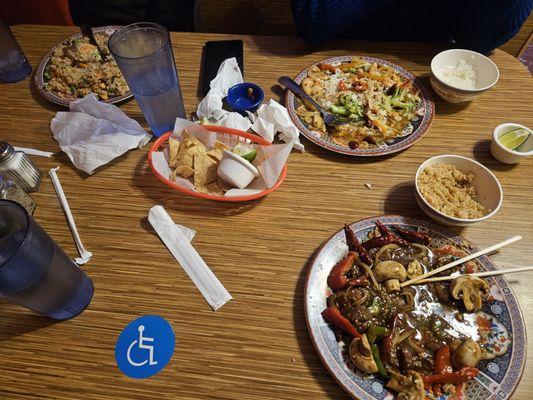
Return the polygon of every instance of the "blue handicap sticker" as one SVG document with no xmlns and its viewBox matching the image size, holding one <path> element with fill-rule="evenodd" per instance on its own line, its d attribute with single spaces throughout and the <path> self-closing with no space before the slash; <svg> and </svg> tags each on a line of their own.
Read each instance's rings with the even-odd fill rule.
<svg viewBox="0 0 533 400">
<path fill-rule="evenodd" d="M 173 355 L 175 343 L 175 336 L 172 327 L 163 317 L 150 315 L 141 317 L 133 321 L 123 330 L 119 336 L 115 346 L 115 356 L 118 367 L 123 373 L 132 378 L 141 379 L 149 377 L 157 373 L 165 367 Z"/>
</svg>

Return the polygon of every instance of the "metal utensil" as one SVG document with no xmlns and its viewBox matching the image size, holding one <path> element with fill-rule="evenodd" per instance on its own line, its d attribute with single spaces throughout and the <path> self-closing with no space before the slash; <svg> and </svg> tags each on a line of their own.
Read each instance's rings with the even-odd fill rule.
<svg viewBox="0 0 533 400">
<path fill-rule="evenodd" d="M 80 29 L 83 35 L 89 38 L 89 42 L 96 47 L 101 58 L 100 62 L 104 62 L 107 61 L 108 56 L 105 54 L 98 44 L 94 36 L 94 34 L 92 28 L 88 25 L 82 25 L 81 24 Z"/>
<path fill-rule="evenodd" d="M 302 89 L 300 85 L 293 80 L 287 76 L 283 76 L 278 79 L 278 82 L 296 95 L 310 102 L 322 115 L 325 124 L 330 126 L 334 126 L 343 125 L 348 123 L 348 119 L 335 116 L 335 115 L 327 111 L 321 106 L 310 96 Z"/>
</svg>

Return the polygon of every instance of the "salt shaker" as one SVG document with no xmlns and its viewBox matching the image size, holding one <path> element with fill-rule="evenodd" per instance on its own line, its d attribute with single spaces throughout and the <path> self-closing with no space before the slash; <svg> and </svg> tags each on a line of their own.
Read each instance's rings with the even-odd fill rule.
<svg viewBox="0 0 533 400">
<path fill-rule="evenodd" d="M 40 170 L 36 167 L 24 152 L 14 150 L 13 146 L 6 142 L 0 141 L 0 174 L 12 180 L 28 193 L 31 192 L 37 191 L 39 187 L 42 175 Z"/>
<path fill-rule="evenodd" d="M 0 175 L 0 199 L 12 200 L 18 203 L 22 206 L 27 210 L 29 214 L 33 214 L 36 204 L 32 197 L 28 194 L 14 182 L 4 176 Z"/>
</svg>

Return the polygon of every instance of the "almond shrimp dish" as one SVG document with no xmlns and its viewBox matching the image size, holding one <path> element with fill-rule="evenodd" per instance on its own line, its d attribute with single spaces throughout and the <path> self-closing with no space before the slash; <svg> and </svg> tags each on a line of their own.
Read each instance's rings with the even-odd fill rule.
<svg viewBox="0 0 533 400">
<path fill-rule="evenodd" d="M 407 136 L 413 132 L 412 121 L 423 113 L 421 96 L 413 86 L 413 82 L 400 74 L 391 66 L 369 61 L 363 58 L 354 57 L 348 62 L 333 64 L 321 63 L 311 66 L 301 84 L 303 90 L 325 109 L 346 123 L 338 126 L 326 126 L 320 113 L 312 105 L 305 101 L 296 108 L 297 115 L 309 129 L 323 135 L 328 135 L 333 142 L 351 149 L 385 147 L 399 138 Z"/>
<path fill-rule="evenodd" d="M 362 242 L 347 224 L 344 231 L 348 248 L 348 254 L 333 266 L 327 279 L 330 291 L 322 316 L 331 326 L 351 368 L 369 378 L 381 380 L 383 385 L 394 393 L 397 400 L 419 400 L 443 398 L 460 399 L 463 388 L 479 375 L 482 361 L 504 356 L 510 346 L 510 338 L 500 340 L 496 351 L 488 344 L 484 327 L 486 314 L 481 311 L 484 303 L 492 301 L 489 284 L 482 278 L 465 275 L 479 269 L 477 262 L 471 261 L 439 274 L 446 275 L 460 271 L 456 279 L 423 284 L 401 285 L 409 280 L 465 256 L 464 251 L 450 244 L 435 243 L 429 235 L 394 225 L 386 226 L 377 219 L 375 227 Z"/>
</svg>

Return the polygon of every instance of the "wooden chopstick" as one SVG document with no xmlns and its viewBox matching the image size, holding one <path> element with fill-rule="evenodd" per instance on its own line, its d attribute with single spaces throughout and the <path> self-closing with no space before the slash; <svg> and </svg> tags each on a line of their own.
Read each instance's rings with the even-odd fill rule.
<svg viewBox="0 0 533 400">
<path fill-rule="evenodd" d="M 461 276 L 480 277 L 484 277 L 500 275 L 504 274 L 521 272 L 528 271 L 533 271 L 533 266 L 528 266 L 526 267 L 513 268 L 495 271 L 490 271 L 480 272 L 468 274 L 461 274 L 451 275 L 433 278 L 424 279 L 416 282 L 415 284 L 422 284 L 441 281 L 452 280 L 456 278 Z"/>
<path fill-rule="evenodd" d="M 446 270 L 478 257 L 485 254 L 490 253 L 500 248 L 513 243 L 523 238 L 519 235 L 515 236 L 493 245 L 487 248 L 466 256 L 462 258 L 430 271 L 424 274 L 407 281 L 400 284 L 400 288 L 409 285 L 410 285 Z"/>
</svg>

